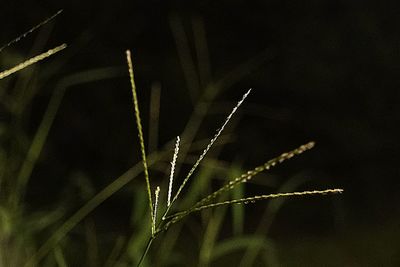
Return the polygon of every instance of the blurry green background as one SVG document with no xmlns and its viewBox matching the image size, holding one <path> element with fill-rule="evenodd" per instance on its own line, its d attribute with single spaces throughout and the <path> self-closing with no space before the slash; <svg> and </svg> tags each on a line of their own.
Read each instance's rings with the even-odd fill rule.
<svg viewBox="0 0 400 267">
<path fill-rule="evenodd" d="M 66 87 L 66 91 L 38 161 L 33 170 L 23 202 L 23 212 L 17 216 L 3 206 L 2 229 L 19 228 L 23 247 L 29 243 L 35 250 L 57 226 L 95 194 L 140 160 L 124 52 L 128 48 L 132 50 L 137 84 L 149 152 L 165 147 L 172 150 L 173 144 L 168 142 L 183 132 L 198 102 L 212 100 L 193 140 L 203 140 L 212 136 L 235 103 L 250 88 L 254 89 L 228 129 L 222 143 L 212 150 L 210 157 L 193 180 L 202 179 L 208 182 L 187 198 L 190 204 L 226 180 L 271 158 L 311 140 L 316 141 L 317 147 L 261 176 L 234 194 L 247 196 L 272 192 L 332 188 L 344 188 L 344 195 L 284 200 L 282 207 L 280 202 L 261 202 L 236 210 L 228 208 L 196 215 L 170 230 L 173 234 L 162 236 L 148 256 L 148 266 L 237 266 L 255 248 L 260 248 L 250 266 L 400 266 L 399 145 L 399 84 L 400 40 L 398 30 L 399 4 L 395 1 L 376 2 L 346 1 L 113 1 L 4 1 L 0 4 L 1 46 L 62 8 L 62 14 L 36 32 L 0 53 L 1 71 L 64 42 L 70 46 L 64 51 L 33 67 L 1 81 L 0 136 L 3 176 L 10 180 L 20 167 L 9 158 L 23 159 L 55 89 Z M 121 265 L 136 261 L 144 245 L 129 244 L 129 237 L 136 238 L 148 230 L 147 217 L 141 209 L 147 208 L 143 177 L 139 176 L 101 205 L 68 234 L 57 253 L 47 259 L 47 265 L 61 265 L 64 259 L 68 266 L 104 266 L 111 251 L 120 249 L 114 263 Z M 43 228 L 25 238 L 26 220 L 39 212 L 59 210 L 63 212 Z M 171 153 L 150 170 L 154 185 L 165 183 Z M 151 102 L 156 107 L 157 92 L 160 92 L 159 125 L 149 122 Z M 201 146 L 181 162 L 183 172 L 201 151 Z M 1 197 L 4 203 L 8 184 L 2 181 Z M 3 241 L 2 250 L 7 250 L 8 243 Z M 18 227 L 12 218 L 19 217 Z"/>
</svg>

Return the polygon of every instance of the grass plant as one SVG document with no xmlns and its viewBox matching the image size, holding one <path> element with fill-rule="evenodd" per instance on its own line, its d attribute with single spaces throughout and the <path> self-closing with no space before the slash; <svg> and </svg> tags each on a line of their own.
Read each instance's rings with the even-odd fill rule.
<svg viewBox="0 0 400 267">
<path fill-rule="evenodd" d="M 99 69 L 86 71 L 65 77 L 55 90 L 35 135 L 31 140 L 25 155 L 18 162 L 16 170 L 1 170 L 0 189 L 4 203 L 0 203 L 1 243 L 8 245 L 7 249 L 1 244 L 0 266 L 68 266 L 68 241 L 65 240 L 69 232 L 86 219 L 93 210 L 138 176 L 144 174 L 145 186 L 139 186 L 133 190 L 135 211 L 132 215 L 132 224 L 141 226 L 135 235 L 128 238 L 117 237 L 109 255 L 103 260 L 105 266 L 139 266 L 149 264 L 147 256 L 155 240 L 161 237 L 164 254 L 155 266 L 163 266 L 169 254 L 173 252 L 173 245 L 178 239 L 180 227 L 177 223 L 194 213 L 202 211 L 202 218 L 210 222 L 202 235 L 198 262 L 198 266 L 208 266 L 211 261 L 232 250 L 248 248 L 251 244 L 259 249 L 265 249 L 267 241 L 259 236 L 242 236 L 244 211 L 241 205 L 258 202 L 256 201 L 343 193 L 342 189 L 295 191 L 289 186 L 287 191 L 245 197 L 243 185 L 257 175 L 281 163 L 314 147 L 314 142 L 307 143 L 280 155 L 251 170 L 239 175 L 214 191 L 208 187 L 214 171 L 206 162 L 211 150 L 224 142 L 223 131 L 251 92 L 250 88 L 237 103 L 210 140 L 194 141 L 195 135 L 201 124 L 210 105 L 218 93 L 239 80 L 269 57 L 267 52 L 252 59 L 233 70 L 216 82 L 211 82 L 209 61 L 206 56 L 208 50 L 202 21 L 198 19 L 193 21 L 193 30 L 196 36 L 196 54 L 201 56 L 197 66 L 201 73 L 196 73 L 196 62 L 191 58 L 186 35 L 178 17 L 173 17 L 170 22 L 176 40 L 182 65 L 187 67 L 185 75 L 193 102 L 197 97 L 202 100 L 194 106 L 194 112 L 182 134 L 159 150 L 155 149 L 156 140 L 150 140 L 153 145 L 151 154 L 147 155 L 139 106 L 138 92 L 136 87 L 131 52 L 127 49 L 126 56 L 132 95 L 134 113 L 140 148 L 141 162 L 132 167 L 96 194 L 66 220 L 63 207 L 33 218 L 29 225 L 40 224 L 37 228 L 41 230 L 52 227 L 51 235 L 39 246 L 35 240 L 36 232 L 30 229 L 24 214 L 23 202 L 27 185 L 42 150 L 66 89 L 71 85 L 109 78 L 119 74 L 112 69 Z M 0 80 L 5 79 L 65 49 L 67 44 L 63 44 L 0 72 Z M 240 235 L 235 239 L 217 245 L 217 238 L 228 208 L 232 208 L 234 229 Z M 150 169 L 158 162 L 168 162 L 170 166 L 166 181 L 155 187 L 150 177 Z M 179 160 L 187 158 L 188 152 L 199 151 L 199 155 L 178 187 L 175 178 L 179 172 Z M 0 48 L 0 52 L 24 38 L 58 16 L 62 11 L 58 12 Z M 246 250 L 246 257 L 241 264 L 245 266 L 254 262 L 255 255 Z M 97 248 L 95 232 L 89 229 L 90 248 Z M 94 251 L 89 257 L 92 267 L 100 260 Z M 215 217 L 203 212 L 218 207 Z M 3 168 L 13 158 L 0 159 Z M 12 189 L 7 191 L 3 190 L 3 184 L 12 184 Z M 148 210 L 140 204 L 143 200 L 147 201 Z M 173 155 L 170 161 L 171 147 L 174 143 Z M 232 168 L 226 168 L 224 174 L 232 172 Z M 200 87 L 204 87 L 204 94 L 200 96 Z M 176 226 L 176 231 L 168 231 L 172 226 Z M 15 175 L 17 181 L 11 182 Z M 191 186 L 186 188 L 192 179 Z"/>
<path fill-rule="evenodd" d="M 220 135 L 232 117 L 250 93 L 251 89 L 246 92 L 227 117 L 212 139 L 210 141 L 190 170 L 179 187 L 171 202 L 167 198 L 167 207 L 164 212 L 161 221 L 157 223 L 156 209 L 157 205 L 153 207 L 147 161 L 145 151 L 142 128 L 137 96 L 136 88 L 134 80 L 131 52 L 127 49 L 126 53 L 133 97 L 134 111 L 137 126 L 146 183 L 148 195 L 148 201 L 150 205 L 151 225 L 152 233 L 147 245 L 139 261 L 137 266 L 140 266 L 149 250 L 152 243 L 158 234 L 168 230 L 171 225 L 178 222 L 190 214 L 194 212 L 226 205 L 255 203 L 256 201 L 284 197 L 292 197 L 316 195 L 336 194 L 344 192 L 342 189 L 335 189 L 317 190 L 297 192 L 291 192 L 263 195 L 259 195 L 213 203 L 208 203 L 220 195 L 234 188 L 239 184 L 249 180 L 262 171 L 268 170 L 275 165 L 302 153 L 314 147 L 315 143 L 311 142 L 301 146 L 293 151 L 287 152 L 244 174 L 223 186 L 219 189 L 205 197 L 190 208 L 186 210 L 174 213 L 169 216 L 169 212 L 175 201 L 177 201 L 183 189 L 199 165 Z M 172 175 L 175 168 L 176 157 L 179 149 L 175 148 L 171 171 Z M 158 186 L 155 194 L 157 199 L 156 204 L 158 204 L 158 198 L 160 189 Z M 169 185 L 168 196 L 171 192 Z M 172 178 L 170 178 L 170 186 L 172 182 Z"/>
</svg>

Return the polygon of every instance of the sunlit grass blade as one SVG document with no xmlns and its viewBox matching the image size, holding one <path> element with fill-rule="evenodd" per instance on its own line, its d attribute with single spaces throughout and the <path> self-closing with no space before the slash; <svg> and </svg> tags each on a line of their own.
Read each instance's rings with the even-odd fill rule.
<svg viewBox="0 0 400 267">
<path fill-rule="evenodd" d="M 45 52 L 41 54 L 31 58 L 11 68 L 4 71 L 0 72 L 0 80 L 5 78 L 27 67 L 45 59 L 53 55 L 66 48 L 67 47 L 66 43 L 56 47 Z"/>
<path fill-rule="evenodd" d="M 203 159 L 212 146 L 218 138 L 224 129 L 227 124 L 230 120 L 236 111 L 244 101 L 248 95 L 251 91 L 251 89 L 249 89 L 243 96 L 242 98 L 233 109 L 226 119 L 225 120 L 221 127 L 210 141 L 210 142 L 207 146 L 203 151 L 203 152 L 193 166 L 183 181 L 172 201 L 170 206 L 175 202 L 181 192 L 188 181 L 189 179 L 197 168 L 200 163 Z"/>
<path fill-rule="evenodd" d="M 62 9 L 58 11 L 55 14 L 44 20 L 38 24 L 34 26 L 27 31 L 17 37 L 11 41 L 1 47 L 0 48 L 0 52 L 6 48 L 18 42 L 33 32 L 46 24 L 52 20 L 61 13 L 64 11 Z"/>
<path fill-rule="evenodd" d="M 196 203 L 194 206 L 197 207 L 201 206 L 211 201 L 224 192 L 228 191 L 238 185 L 238 184 L 246 182 L 253 178 L 254 176 L 263 171 L 268 170 L 278 164 L 283 162 L 312 148 L 315 146 L 315 142 L 310 142 L 303 145 L 291 151 L 284 153 L 277 157 L 268 161 L 264 164 L 253 169 L 245 173 L 226 184 L 216 191 L 212 193 Z"/>
<path fill-rule="evenodd" d="M 152 198 L 151 187 L 149 177 L 147 162 L 143 134 L 141 120 L 140 116 L 138 100 L 137 96 L 136 87 L 134 80 L 134 75 L 132 61 L 131 54 L 130 50 L 126 50 L 126 54 L 131 85 L 133 100 L 135 117 L 138 131 L 138 135 L 141 149 L 142 162 L 143 164 L 146 183 L 150 210 L 150 214 L 152 222 L 152 230 L 155 226 L 154 215 Z"/>
</svg>

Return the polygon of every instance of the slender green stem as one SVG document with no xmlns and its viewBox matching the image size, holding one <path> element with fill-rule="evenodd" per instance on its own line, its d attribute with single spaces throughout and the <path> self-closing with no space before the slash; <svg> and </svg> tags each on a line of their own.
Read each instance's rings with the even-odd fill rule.
<svg viewBox="0 0 400 267">
<path fill-rule="evenodd" d="M 155 237 L 153 235 L 149 240 L 143 253 L 137 265 L 137 267 L 141 267 L 140 266 L 142 263 L 150 248 L 153 241 L 154 241 Z"/>
</svg>

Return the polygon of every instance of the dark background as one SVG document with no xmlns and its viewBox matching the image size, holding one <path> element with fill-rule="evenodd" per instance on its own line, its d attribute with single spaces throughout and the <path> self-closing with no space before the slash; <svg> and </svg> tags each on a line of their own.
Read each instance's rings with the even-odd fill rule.
<svg viewBox="0 0 400 267">
<path fill-rule="evenodd" d="M 247 60 L 260 61 L 242 79 L 218 94 L 211 110 L 215 113 L 207 118 L 198 136 L 209 137 L 234 104 L 248 88 L 254 88 L 240 112 L 237 127 L 233 130 L 235 141 L 224 148 L 220 157 L 228 162 L 234 160 L 242 162 L 245 168 L 251 168 L 280 153 L 312 140 L 317 142 L 316 148 L 278 168 L 276 173 L 283 181 L 301 172 L 312 179 L 299 189 L 344 188 L 344 195 L 293 201 L 282 207 L 269 235 L 282 244 L 282 258 L 302 259 L 305 266 L 310 266 L 314 256 L 329 262 L 331 257 L 341 257 L 341 262 L 347 266 L 400 266 L 399 149 L 399 79 L 400 45 L 398 21 L 399 8 L 395 1 L 376 2 L 352 1 L 114 1 L 1 2 L 1 43 L 5 43 L 62 8 L 64 12 L 43 29 L 8 49 L 26 56 L 33 55 L 32 46 L 37 38 L 46 39 L 42 51 L 65 42 L 69 45 L 68 49 L 48 61 L 58 62 L 56 73 L 46 80 L 34 100 L 27 130 L 33 134 L 53 89 L 62 78 L 79 71 L 114 66 L 118 71 L 117 77 L 74 87 L 67 91 L 39 164 L 32 177 L 28 194 L 32 209 L 42 207 L 59 196 L 74 174 L 83 173 L 90 177 L 97 192 L 139 159 L 128 78 L 125 69 L 125 49 L 131 49 L 134 57 L 135 73 L 146 130 L 150 89 L 153 81 L 162 84 L 159 147 L 181 133 L 193 109 L 193 103 L 179 58 L 171 21 L 182 25 L 189 41 L 189 47 L 194 51 L 195 43 L 192 25 L 194 20 L 204 22 L 213 82 Z M 106 227 L 124 227 L 124 208 L 130 205 L 122 194 L 114 197 L 95 213 Z M 246 219 L 250 233 L 263 203 L 248 207 Z M 247 194 L 265 191 L 257 187 L 249 187 Z M 192 97 L 197 100 L 203 88 L 199 92 Z"/>
</svg>

